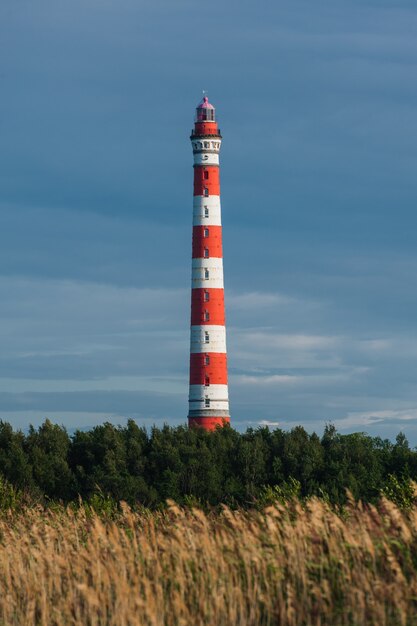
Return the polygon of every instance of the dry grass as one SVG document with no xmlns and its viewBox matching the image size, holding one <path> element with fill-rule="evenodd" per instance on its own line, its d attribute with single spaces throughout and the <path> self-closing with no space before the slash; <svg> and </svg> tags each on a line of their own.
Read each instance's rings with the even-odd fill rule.
<svg viewBox="0 0 417 626">
<path fill-rule="evenodd" d="M 6 514 L 0 520 L 0 625 L 37 625 L 188 626 L 256 626 L 271 624 L 284 626 L 395 625 L 417 624 L 417 509 L 402 514 L 391 502 L 383 501 L 379 509 L 351 503 L 341 518 L 324 502 L 312 500 L 304 507 L 297 503 L 271 507 L 262 512 L 231 511 L 225 508 L 222 513 L 206 515 L 201 510 L 182 510 L 172 503 L 167 511 L 156 513 L 133 513 L 126 507 L 117 519 L 101 519 L 85 509 L 48 511 L 29 509 L 20 514 Z"/>
</svg>

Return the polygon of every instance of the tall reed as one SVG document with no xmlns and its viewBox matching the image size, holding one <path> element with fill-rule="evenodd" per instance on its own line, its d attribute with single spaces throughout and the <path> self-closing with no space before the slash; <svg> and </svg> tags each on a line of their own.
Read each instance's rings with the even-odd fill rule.
<svg viewBox="0 0 417 626">
<path fill-rule="evenodd" d="M 198 509 L 181 509 L 172 502 L 164 512 L 133 512 L 125 505 L 117 516 L 98 516 L 86 507 L 50 510 L 29 507 L 20 513 L 5 513 L 0 520 L 0 626 L 59 626 L 63 625 L 114 626 L 252 626 L 269 625 L 292 626 L 410 626 L 417 623 L 417 508 L 404 513 L 388 500 L 382 500 L 378 508 L 351 502 L 341 516 L 323 501 L 312 499 L 304 505 L 294 501 L 286 505 L 277 504 L 262 511 L 228 510 L 207 514 Z"/>
</svg>

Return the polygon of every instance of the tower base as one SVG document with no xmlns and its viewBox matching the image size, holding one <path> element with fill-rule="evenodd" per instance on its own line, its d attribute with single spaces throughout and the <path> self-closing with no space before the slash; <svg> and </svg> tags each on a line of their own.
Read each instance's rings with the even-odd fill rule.
<svg viewBox="0 0 417 626">
<path fill-rule="evenodd" d="M 199 427 L 205 430 L 210 431 L 214 431 L 218 427 L 222 427 L 230 425 L 230 417 L 211 416 L 209 417 L 196 417 L 188 416 L 188 424 L 190 428 Z"/>
</svg>

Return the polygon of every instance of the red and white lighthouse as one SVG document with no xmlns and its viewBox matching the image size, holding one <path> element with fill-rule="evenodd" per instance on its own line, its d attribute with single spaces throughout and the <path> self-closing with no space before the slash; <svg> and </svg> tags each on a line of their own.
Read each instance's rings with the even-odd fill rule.
<svg viewBox="0 0 417 626">
<path fill-rule="evenodd" d="M 191 330 L 190 359 L 189 411 L 188 418 L 190 426 L 199 426 L 207 430 L 211 430 L 230 422 L 229 408 L 224 296 L 221 212 L 220 198 L 219 155 L 222 139 L 216 120 L 215 109 L 205 96 L 197 108 L 194 129 L 191 136 L 194 160 L 194 185 L 192 263 Z"/>
</svg>

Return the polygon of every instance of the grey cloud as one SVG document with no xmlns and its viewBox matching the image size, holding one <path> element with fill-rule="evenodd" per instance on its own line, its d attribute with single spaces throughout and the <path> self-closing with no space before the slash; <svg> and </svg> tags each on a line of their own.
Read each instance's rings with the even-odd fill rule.
<svg viewBox="0 0 417 626">
<path fill-rule="evenodd" d="M 5 377 L 13 375 L 23 378 L 80 378 L 94 379 L 101 376 L 151 373 L 155 370 L 160 374 L 167 371 L 178 370 L 177 362 L 184 364 L 179 369 L 185 373 L 187 365 L 188 329 L 188 290 L 141 289 L 71 281 L 45 281 L 24 279 L 0 278 L 0 295 L 4 305 L 0 315 L 0 339 L 2 347 L 0 358 L 0 371 Z"/>
<path fill-rule="evenodd" d="M 415 156 L 417 87 L 414 78 L 417 58 L 415 5 L 405 1 L 385 2 L 268 0 L 261 5 L 242 0 L 238 13 L 233 5 L 214 0 L 204 22 L 210 34 L 210 62 L 204 63 L 204 86 L 201 82 L 201 5 L 189 1 L 121 2 L 14 2 L 6 0 L 0 5 L 0 76 L 2 80 L 0 179 L 0 375 L 3 387 L 12 379 L 15 391 L 0 398 L 18 421 L 34 412 L 61 411 L 68 423 L 84 421 L 83 410 L 94 420 L 107 413 L 116 417 L 135 410 L 140 420 L 149 412 L 157 419 L 183 420 L 186 404 L 188 345 L 192 171 L 188 135 L 200 90 L 207 87 L 217 106 L 225 141 L 222 150 L 222 190 L 232 413 L 235 426 L 264 423 L 322 425 L 326 420 L 415 406 L 415 320 L 417 315 L 415 233 Z M 393 434 L 397 424 L 386 415 L 379 423 L 380 432 Z M 120 387 L 122 379 L 130 385 L 137 376 L 138 394 Z M 170 391 L 159 395 L 158 382 Z"/>
<path fill-rule="evenodd" d="M 148 407 L 154 420 L 170 415 L 173 421 L 182 420 L 186 407 L 188 354 L 188 290 L 142 289 L 84 282 L 4 278 L 0 279 L 0 294 L 4 303 L 0 321 L 0 338 L 3 350 L 0 360 L 1 385 L 0 410 L 15 413 L 24 410 L 46 412 L 100 413 L 145 415 Z M 331 303 L 303 300 L 269 292 L 247 293 L 232 292 L 230 297 L 234 323 L 228 329 L 232 409 L 236 425 L 253 422 L 255 411 L 261 420 L 274 421 L 278 412 L 282 423 L 298 420 L 308 424 L 319 420 L 342 419 L 348 407 L 358 412 L 415 400 L 413 380 L 403 372 L 411 368 L 416 358 L 417 346 L 404 335 L 392 332 L 384 334 L 351 330 L 348 335 L 309 334 L 301 330 L 309 309 L 315 313 L 314 329 L 328 327 L 328 315 L 332 313 Z M 270 326 L 246 327 L 247 321 L 254 316 L 260 321 L 256 300 Z"/>
<path fill-rule="evenodd" d="M 0 393 L 0 407 L 2 412 L 21 411 L 25 409 L 30 411 L 51 412 L 69 411 L 81 413 L 97 412 L 113 414 L 138 415 L 154 418 L 164 413 L 168 416 L 182 414 L 186 415 L 186 409 L 183 398 L 154 391 L 150 392 L 108 391 L 95 391 L 71 393 L 22 393 L 18 394 L 6 393 Z M 157 404 L 158 410 L 154 410 Z"/>
</svg>

